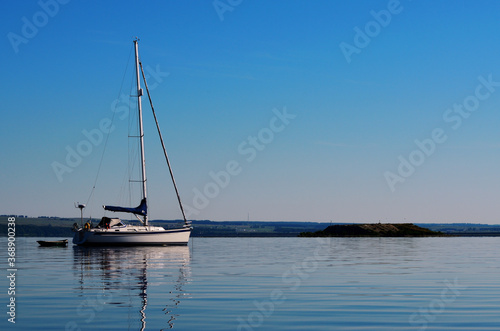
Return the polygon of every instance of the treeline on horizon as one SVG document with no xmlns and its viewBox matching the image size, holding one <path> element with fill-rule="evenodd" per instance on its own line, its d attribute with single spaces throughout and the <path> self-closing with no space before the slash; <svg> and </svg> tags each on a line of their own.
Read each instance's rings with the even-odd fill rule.
<svg viewBox="0 0 500 331">
<path fill-rule="evenodd" d="M 325 230 L 331 224 L 343 225 L 354 224 L 352 223 L 330 223 L 308 222 L 273 222 L 251 221 L 224 221 L 196 220 L 192 221 L 193 227 L 192 237 L 296 237 L 305 232 L 313 232 Z M 3 237 L 7 235 L 7 221 L 8 217 L 16 217 L 16 236 L 23 237 L 73 237 L 72 226 L 74 222 L 80 224 L 80 218 L 39 217 L 35 218 L 29 217 L 21 217 L 24 215 L 0 215 L 0 233 Z M 475 224 L 471 223 L 433 224 L 413 223 L 416 225 L 432 230 L 454 235 L 500 235 L 500 225 Z M 166 228 L 172 227 L 182 221 L 179 220 L 153 220 L 151 224 L 162 226 Z M 93 218 L 92 222 L 98 222 L 99 220 Z"/>
<path fill-rule="evenodd" d="M 72 232 L 70 227 L 65 227 L 46 225 L 16 225 L 15 230 L 16 237 L 65 237 L 72 236 Z M 6 224 L 0 224 L 0 232 L 2 236 L 7 236 L 8 229 Z"/>
</svg>

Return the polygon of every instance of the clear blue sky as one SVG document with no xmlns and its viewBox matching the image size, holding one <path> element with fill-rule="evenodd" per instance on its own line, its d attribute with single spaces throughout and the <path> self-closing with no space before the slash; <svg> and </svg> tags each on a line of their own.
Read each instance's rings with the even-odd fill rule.
<svg viewBox="0 0 500 331">
<path fill-rule="evenodd" d="M 104 146 L 95 135 L 95 145 L 84 133 L 99 129 L 100 122 L 113 117 L 112 106 L 123 107 L 123 102 L 114 102 L 120 94 L 130 95 L 130 74 L 122 82 L 135 36 L 139 36 L 141 59 L 148 69 L 153 98 L 181 194 L 191 219 L 362 222 L 467 222 L 499 224 L 500 152 L 500 3 L 496 1 L 234 1 L 88 1 L 40 1 L 5 1 L 1 6 L 2 53 L 0 94 L 2 102 L 0 214 L 79 216 L 72 203 L 88 201 Z M 128 204 L 122 189 L 125 185 L 128 118 L 120 118 L 117 111 L 96 189 L 85 215 L 102 217 L 102 204 Z M 145 107 L 146 150 L 151 218 L 156 219 L 181 218 L 162 159 L 149 109 Z M 79 162 L 67 163 L 68 150 L 93 146 Z M 66 165 L 72 172 L 55 173 L 54 164 Z"/>
</svg>

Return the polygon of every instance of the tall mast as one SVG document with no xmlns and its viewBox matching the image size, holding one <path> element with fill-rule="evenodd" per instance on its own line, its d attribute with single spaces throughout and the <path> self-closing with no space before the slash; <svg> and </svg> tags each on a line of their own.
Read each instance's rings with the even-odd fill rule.
<svg viewBox="0 0 500 331">
<path fill-rule="evenodd" d="M 147 201 L 146 198 L 147 196 L 146 183 L 145 154 L 144 151 L 144 141 L 143 124 L 142 113 L 141 96 L 143 95 L 143 91 L 140 85 L 139 57 L 138 54 L 138 38 L 134 39 L 135 51 L 135 59 L 136 69 L 137 89 L 138 105 L 139 125 L 140 148 L 141 156 L 142 183 L 143 199 Z M 148 219 L 146 214 L 143 221 L 144 226 L 148 226 Z"/>
</svg>

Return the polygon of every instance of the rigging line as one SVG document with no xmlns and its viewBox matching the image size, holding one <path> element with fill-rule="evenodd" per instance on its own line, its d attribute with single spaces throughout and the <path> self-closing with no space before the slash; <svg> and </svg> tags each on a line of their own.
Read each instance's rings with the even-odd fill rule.
<svg viewBox="0 0 500 331">
<path fill-rule="evenodd" d="M 132 197 L 135 196 L 134 186 L 131 181 L 132 177 L 134 176 L 136 163 L 138 159 L 137 155 L 139 148 L 139 141 L 135 144 L 131 144 L 131 134 L 139 131 L 138 118 L 138 113 L 134 111 L 135 116 L 129 116 L 128 121 L 128 132 L 129 136 L 127 140 L 128 152 L 128 176 L 127 180 L 128 188 L 128 205 L 132 205 Z M 133 91 L 137 91 L 136 83 L 135 80 L 131 80 L 129 98 L 129 114 L 132 114 L 133 103 L 131 101 L 133 97 Z M 132 221 L 134 216 L 130 215 L 129 220 Z M 135 131 L 131 128 L 136 125 Z"/>
<path fill-rule="evenodd" d="M 130 135 L 132 132 L 132 128 L 131 130 L 133 120 L 133 116 L 128 116 L 128 136 L 127 143 L 128 159 L 127 161 L 128 165 L 126 171 L 122 180 L 122 191 L 119 192 L 125 196 L 128 194 L 128 200 L 126 200 L 128 205 L 132 205 L 132 186 L 130 180 L 132 177 L 134 165 L 133 160 L 134 150 L 131 145 Z M 131 114 L 132 106 L 131 100 L 131 96 L 133 88 L 133 79 L 131 82 L 129 100 L 129 114 Z"/>
<path fill-rule="evenodd" d="M 88 205 L 93 195 L 98 179 L 103 161 L 108 141 L 111 130 L 108 130 L 105 140 L 104 145 L 103 152 L 102 152 L 97 172 L 94 182 L 94 183 L 86 203 Z M 123 85 L 128 68 L 130 61 L 131 56 L 133 47 L 131 47 L 125 70 L 123 75 L 122 80 L 119 91 L 118 96 L 116 100 L 119 100 L 122 91 Z M 113 124 L 115 115 L 116 113 L 113 108 L 113 113 L 111 121 L 111 125 Z"/>
<path fill-rule="evenodd" d="M 139 62 L 139 63 L 141 70 L 143 79 L 152 111 L 155 121 L 157 129 L 161 143 L 164 153 L 165 158 L 169 169 L 170 174 L 173 184 L 177 197 L 184 221 L 186 225 L 189 225 L 186 219 L 185 213 L 184 210 L 180 197 L 174 177 L 173 173 L 168 157 L 167 153 L 161 133 L 154 108 L 152 102 L 148 87 L 145 76 L 142 64 L 142 62 Z"/>
</svg>

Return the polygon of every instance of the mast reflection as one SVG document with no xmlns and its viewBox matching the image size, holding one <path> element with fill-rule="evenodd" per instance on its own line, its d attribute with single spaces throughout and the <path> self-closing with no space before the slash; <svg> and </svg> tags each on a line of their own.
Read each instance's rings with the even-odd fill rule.
<svg viewBox="0 0 500 331">
<path fill-rule="evenodd" d="M 158 293 L 168 295 L 168 303 L 159 304 L 155 302 L 148 312 L 155 317 L 154 326 L 158 325 L 157 316 L 165 316 L 161 322 L 163 329 L 170 329 L 174 327 L 174 322 L 179 316 L 176 311 L 183 298 L 190 295 L 184 291 L 184 286 L 190 282 L 190 252 L 187 246 L 151 247 L 88 247 L 73 246 L 73 268 L 78 280 L 76 289 L 77 294 L 83 298 L 87 298 L 97 291 L 101 299 L 99 301 L 103 307 L 95 311 L 102 311 L 105 306 L 114 310 L 119 309 L 118 315 L 123 315 L 123 307 L 137 308 L 138 314 L 128 316 L 128 323 L 140 322 L 140 330 L 145 330 L 147 319 L 148 295 L 148 286 L 160 289 L 153 298 L 158 301 Z M 161 312 L 151 310 L 158 306 L 163 307 Z M 163 295 L 160 300 L 167 300 Z"/>
</svg>

